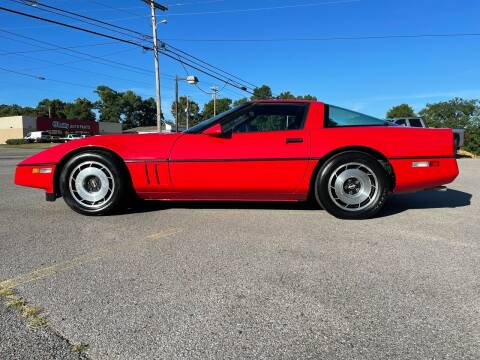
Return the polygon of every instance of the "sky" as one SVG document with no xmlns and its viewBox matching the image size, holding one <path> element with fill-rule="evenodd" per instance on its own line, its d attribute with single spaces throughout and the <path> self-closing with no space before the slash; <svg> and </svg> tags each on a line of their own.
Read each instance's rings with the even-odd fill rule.
<svg viewBox="0 0 480 360">
<path fill-rule="evenodd" d="M 168 24 L 158 24 L 158 38 L 256 85 L 268 84 L 275 94 L 288 90 L 296 95 L 311 94 L 323 101 L 383 118 L 388 108 L 401 103 L 408 103 L 417 111 L 428 103 L 447 100 L 453 97 L 480 98 L 480 36 L 365 39 L 338 39 L 398 35 L 480 33 L 480 1 L 476 0 L 252 0 L 164 0 L 170 10 L 158 14 L 159 20 L 166 19 Z M 0 103 L 33 106 L 43 98 L 59 98 L 69 102 L 81 96 L 96 101 L 96 85 L 106 85 L 118 91 L 133 90 L 143 97 L 155 96 L 153 53 L 130 45 L 8 13 L 0 10 Z M 139 0 L 39 0 L 43 3 L 96 18 L 147 34 L 152 34 L 148 6 Z M 174 97 L 174 75 L 196 75 L 199 79 L 198 87 L 181 82 L 180 94 L 189 96 L 201 105 L 210 99 L 209 91 L 212 85 L 223 87 L 222 83 L 192 69 L 185 69 L 172 59 L 160 57 L 162 110 L 171 119 L 170 105 Z M 74 20 L 60 17 L 8 0 L 0 1 L 0 6 L 77 24 Z M 236 99 L 249 94 L 226 86 L 218 96 Z M 52 45 L 73 47 L 82 54 L 56 49 Z M 112 62 L 105 62 L 97 57 L 107 58 Z M 320 39 L 315 41 L 298 39 Z"/>
</svg>

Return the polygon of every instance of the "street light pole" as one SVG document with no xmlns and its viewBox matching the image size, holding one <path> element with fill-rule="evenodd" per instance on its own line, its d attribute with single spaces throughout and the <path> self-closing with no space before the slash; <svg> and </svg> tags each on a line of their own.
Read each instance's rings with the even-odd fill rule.
<svg viewBox="0 0 480 360">
<path fill-rule="evenodd" d="M 186 111 L 187 109 L 186 116 L 186 129 L 190 128 L 189 127 L 189 96 L 187 96 L 187 104 Z"/>
<path fill-rule="evenodd" d="M 175 77 L 175 112 L 176 128 L 176 132 L 178 132 L 179 128 L 179 96 L 178 92 L 179 82 L 181 80 L 187 81 L 189 84 L 193 85 L 197 84 L 199 80 L 196 76 L 188 76 L 184 78 L 180 77 L 177 74 Z"/>
<path fill-rule="evenodd" d="M 156 14 L 155 10 L 158 9 L 165 11 L 169 9 L 162 5 L 156 3 L 152 0 L 142 0 L 146 3 L 150 5 L 152 22 L 153 47 L 155 63 L 155 69 L 156 91 L 156 105 L 157 109 L 156 113 L 157 121 L 157 132 L 161 132 L 161 107 L 160 84 L 159 56 L 158 40 L 157 37 L 157 31 Z"/>
<path fill-rule="evenodd" d="M 214 116 L 216 116 L 216 103 L 218 88 L 215 86 L 213 86 L 211 87 L 213 100 L 214 110 Z"/>
<path fill-rule="evenodd" d="M 175 77 L 175 117 L 176 127 L 176 131 L 178 134 L 179 126 L 179 101 L 178 86 L 179 78 L 177 74 Z"/>
</svg>

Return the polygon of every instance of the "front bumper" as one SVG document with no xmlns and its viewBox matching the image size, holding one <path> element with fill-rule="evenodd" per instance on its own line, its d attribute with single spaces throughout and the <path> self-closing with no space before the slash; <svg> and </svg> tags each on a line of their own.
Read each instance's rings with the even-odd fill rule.
<svg viewBox="0 0 480 360">
<path fill-rule="evenodd" d="M 35 188 L 44 189 L 47 193 L 51 194 L 55 194 L 54 183 L 55 164 L 33 164 L 25 165 L 17 165 L 15 172 L 14 183 L 17 185 Z"/>
</svg>

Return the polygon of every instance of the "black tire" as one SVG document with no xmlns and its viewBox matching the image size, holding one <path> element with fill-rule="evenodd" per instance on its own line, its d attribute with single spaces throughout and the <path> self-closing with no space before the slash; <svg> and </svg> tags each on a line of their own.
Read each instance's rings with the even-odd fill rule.
<svg viewBox="0 0 480 360">
<path fill-rule="evenodd" d="M 113 156 L 107 152 L 99 151 L 87 151 L 79 154 L 70 159 L 65 165 L 62 170 L 59 181 L 60 190 L 63 197 L 68 206 L 78 213 L 86 215 L 104 215 L 113 213 L 119 210 L 123 207 L 130 192 L 130 183 L 128 175 L 120 162 Z M 100 198 L 98 201 L 90 201 L 95 199 Z"/>
<path fill-rule="evenodd" d="M 337 218 L 346 219 L 364 219 L 373 217 L 379 212 L 385 203 L 388 193 L 388 177 L 386 171 L 380 163 L 373 157 L 365 153 L 352 151 L 339 154 L 333 157 L 326 162 L 318 172 L 315 182 L 315 197 L 320 206 Z"/>
</svg>

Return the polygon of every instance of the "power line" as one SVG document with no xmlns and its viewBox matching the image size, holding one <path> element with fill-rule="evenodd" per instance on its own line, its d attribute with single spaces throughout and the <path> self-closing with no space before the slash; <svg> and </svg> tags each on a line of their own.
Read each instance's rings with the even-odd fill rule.
<svg viewBox="0 0 480 360">
<path fill-rule="evenodd" d="M 109 31 L 114 31 L 118 33 L 136 38 L 140 40 L 144 40 L 148 36 L 137 31 L 103 21 L 66 10 L 56 7 L 48 5 L 35 1 L 35 8 L 39 10 L 58 15 L 62 16 L 91 25 L 99 27 L 105 29 Z M 32 3 L 27 0 L 9 0 L 12 2 L 30 7 L 32 7 Z M 111 28 L 120 29 L 118 30 L 112 30 Z M 135 34 L 135 36 L 130 35 L 129 33 Z"/>
<path fill-rule="evenodd" d="M 207 71 L 189 63 L 186 61 L 169 54 L 170 50 L 165 50 L 167 51 L 161 52 L 161 54 L 179 62 L 187 66 L 218 80 L 222 82 L 223 83 L 228 82 L 228 81 L 208 72 L 209 71 Z M 253 92 L 244 87 L 243 87 L 233 84 L 230 83 L 230 85 L 246 92 L 253 94 Z"/>
<path fill-rule="evenodd" d="M 144 6 L 140 7 L 141 6 L 121 7 L 116 7 L 103 3 L 99 1 L 92 0 L 88 0 L 88 2 L 102 6 L 105 9 L 97 9 L 99 8 L 91 9 L 82 9 L 76 11 L 83 12 L 97 12 L 102 11 L 113 10 L 126 13 L 140 17 L 144 17 L 144 16 L 129 10 L 137 10 L 144 9 Z M 183 6 L 192 5 L 200 5 L 217 3 L 221 2 L 225 2 L 225 0 L 206 0 L 208 1 L 186 2 L 178 3 L 166 4 L 168 8 Z"/>
<path fill-rule="evenodd" d="M 69 85 L 82 87 L 91 89 L 95 89 L 96 87 L 94 86 L 86 85 L 67 81 L 49 78 L 47 78 L 43 76 L 34 75 L 2 67 L 0 67 L 0 70 L 11 73 L 40 80 L 45 80 Z"/>
<path fill-rule="evenodd" d="M 72 82 L 61 80 L 56 79 L 43 76 L 35 75 L 21 71 L 14 70 L 8 68 L 0 67 L 0 71 L 4 71 L 10 73 L 27 77 L 32 78 L 38 80 L 47 81 L 64 84 L 91 89 L 96 89 L 97 86 L 81 84 L 79 83 Z"/>
<path fill-rule="evenodd" d="M 339 0 L 337 1 L 332 1 L 322 2 L 303 4 L 299 4 L 279 6 L 263 7 L 256 8 L 236 9 L 217 10 L 207 11 L 194 12 L 176 13 L 170 13 L 164 16 L 183 16 L 206 15 L 224 14 L 231 13 L 239 13 L 260 11 L 282 9 L 298 8 L 307 7 L 311 7 L 327 5 L 346 4 L 359 2 L 362 0 Z M 117 18 L 113 19 L 109 19 L 109 21 L 117 21 L 134 19 L 139 18 L 145 16 L 135 16 L 133 17 Z"/>
<path fill-rule="evenodd" d="M 194 56 L 184 51 L 169 44 L 165 44 L 169 47 L 183 54 L 187 55 L 187 56 L 196 60 L 214 69 L 218 70 L 243 82 L 251 85 L 255 88 L 258 87 L 258 86 L 247 81 L 241 78 L 221 69 L 213 65 L 209 64 L 209 63 Z"/>
<path fill-rule="evenodd" d="M 117 8 L 103 3 L 98 1 L 92 0 L 87 0 L 91 3 L 99 5 L 109 9 L 112 9 L 117 11 L 126 13 L 137 16 L 142 16 L 137 13 L 130 11 L 126 8 Z M 135 7 L 135 9 L 139 9 L 139 7 Z"/>
<path fill-rule="evenodd" d="M 26 53 L 39 52 L 51 51 L 58 50 L 58 47 L 53 47 L 51 48 L 45 48 L 33 50 L 26 50 L 18 51 L 6 52 L 0 53 L 0 56 L 9 55 L 14 55 Z M 65 49 L 72 49 L 83 48 L 101 46 L 114 44 L 116 44 L 111 42 L 109 43 L 94 43 L 88 44 L 63 47 Z M 10 39 L 12 39 L 4 36 L 0 36 L 4 38 Z"/>
<path fill-rule="evenodd" d="M 0 67 L 0 70 L 11 73 L 27 77 L 33 78 L 39 80 L 46 80 L 46 78 L 42 76 L 39 76 L 26 73 L 10 69 L 4 68 L 5 67 Z"/>
<path fill-rule="evenodd" d="M 75 58 L 79 58 L 78 55 L 88 58 L 90 61 L 104 65 L 119 68 L 123 70 L 126 70 L 140 74 L 150 75 L 152 71 L 149 71 L 143 68 L 113 60 L 100 56 L 93 55 L 88 53 L 76 50 L 63 46 L 58 45 L 53 43 L 37 39 L 27 36 L 15 33 L 4 29 L 0 29 L 0 32 L 6 33 L 22 38 L 38 43 L 43 44 L 54 47 L 60 52 L 67 55 Z M 78 54 L 77 56 L 72 54 Z"/>
<path fill-rule="evenodd" d="M 330 1 L 317 3 L 299 4 L 279 6 L 265 7 L 254 8 L 240 9 L 232 9 L 209 11 L 198 12 L 176 13 L 171 13 L 167 15 L 172 16 L 184 16 L 199 15 L 222 14 L 231 13 L 248 12 L 270 10 L 281 9 L 285 9 L 305 7 L 310 7 L 326 5 L 344 4 L 353 3 L 357 3 L 362 0 L 339 0 L 337 1 Z"/>
<path fill-rule="evenodd" d="M 357 36 L 338 36 L 328 37 L 306 38 L 263 38 L 265 39 L 258 38 L 230 39 L 226 38 L 208 39 L 197 39 L 175 38 L 169 38 L 164 40 L 171 41 L 198 42 L 229 42 L 233 43 L 244 42 L 302 42 L 339 41 L 371 40 L 392 39 L 426 38 L 438 38 L 461 37 L 476 37 L 480 36 L 480 33 L 445 33 L 441 34 L 410 34 L 388 35 Z"/>
<path fill-rule="evenodd" d="M 95 75 L 119 80 L 138 84 L 147 85 L 147 83 L 133 79 L 128 79 L 113 75 L 98 72 L 73 66 L 70 65 L 70 64 L 83 61 L 87 61 L 85 59 L 77 60 L 69 62 L 60 63 L 48 60 L 36 58 L 37 57 L 28 56 L 24 54 L 21 55 L 17 54 L 12 54 L 14 55 L 33 60 L 33 61 L 46 63 L 52 65 L 48 66 L 39 66 L 26 69 L 22 69 L 25 71 L 29 71 L 43 69 L 53 66 L 61 66 L 79 72 L 84 73 L 89 73 Z"/>
<path fill-rule="evenodd" d="M 179 61 L 185 72 L 186 76 L 188 76 L 188 70 L 186 69 L 186 65 L 192 67 L 191 65 L 186 62 L 182 60 L 182 58 L 179 54 L 172 52 L 173 53 L 177 56 L 177 61 Z M 197 85 L 199 84 L 195 84 L 196 87 L 204 93 L 206 94 L 210 94 L 211 96 L 211 93 L 207 92 L 204 90 L 200 88 L 201 87 Z M 238 87 L 237 86 L 228 82 L 223 81 L 224 83 L 224 85 L 222 89 L 225 88 L 226 85 L 230 85 L 236 87 Z M 246 88 L 242 87 L 241 89 L 245 91 L 246 91 Z"/>
<path fill-rule="evenodd" d="M 182 62 L 192 68 L 218 80 L 237 88 L 251 93 L 246 86 L 225 76 L 211 69 L 206 68 L 205 65 L 200 64 L 194 60 L 190 59 L 185 59 L 184 55 L 179 54 L 174 51 L 164 48 L 160 53 L 177 61 Z M 30 14 L 2 7 L 0 7 L 1 10 L 47 22 L 81 31 L 115 40 L 142 48 L 144 50 L 153 50 L 152 48 L 137 43 L 133 41 L 98 32 L 77 26 L 54 20 Z M 169 52 L 173 53 L 179 57 L 178 59 L 167 53 Z M 183 60 L 179 59 L 183 56 Z M 190 55 L 184 52 L 185 54 Z"/>
<path fill-rule="evenodd" d="M 214 3 L 225 2 L 225 0 L 209 0 L 205 1 L 200 1 L 181 3 L 167 4 L 168 7 L 184 6 L 189 5 L 198 5 L 209 4 Z"/>
<path fill-rule="evenodd" d="M 205 90 L 201 88 L 198 84 L 198 82 L 195 82 L 194 84 L 196 88 L 202 92 L 202 93 L 207 95 L 210 96 L 212 95 L 212 93 Z M 181 63 L 182 66 L 184 70 L 186 76 L 190 75 L 184 63 Z M 225 83 L 224 87 L 225 87 L 227 83 Z"/>
<path fill-rule="evenodd" d="M 163 50 L 163 54 L 165 54 L 165 52 L 169 52 L 175 55 L 178 61 L 182 60 L 186 63 L 191 64 L 189 65 L 193 64 L 196 66 L 208 71 L 210 73 L 212 73 L 224 79 L 222 82 L 225 82 L 230 84 L 231 85 L 243 90 L 244 88 L 247 89 L 249 88 L 254 89 L 254 87 L 246 86 L 242 83 L 236 80 L 234 80 L 215 70 L 210 69 L 197 61 L 191 59 L 187 57 L 182 54 L 168 48 L 164 48 Z"/>
<path fill-rule="evenodd" d="M 77 26 L 54 20 L 18 11 L 0 6 L 0 10 L 35 19 L 51 23 L 73 29 L 88 33 L 107 38 L 139 47 L 145 50 L 151 50 L 151 48 L 144 46 L 133 41 L 106 34 L 84 28 Z"/>
</svg>

